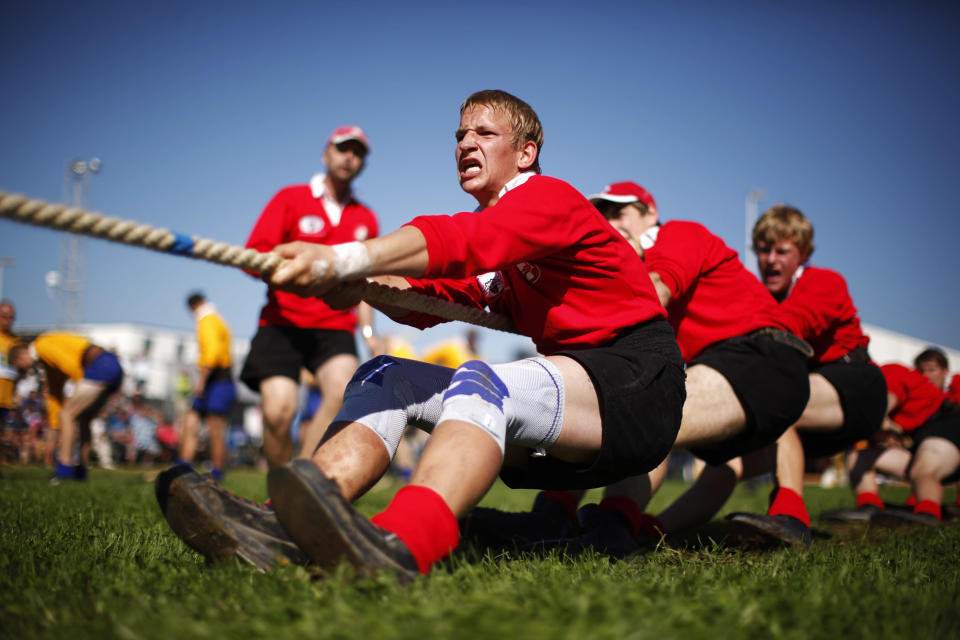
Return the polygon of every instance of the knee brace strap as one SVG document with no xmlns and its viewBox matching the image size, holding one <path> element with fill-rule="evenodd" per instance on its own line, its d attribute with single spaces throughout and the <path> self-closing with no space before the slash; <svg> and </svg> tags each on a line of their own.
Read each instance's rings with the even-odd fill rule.
<svg viewBox="0 0 960 640">
<path fill-rule="evenodd" d="M 510 396 L 506 386 L 489 365 L 475 360 L 464 363 L 454 373 L 449 386 L 443 396 L 443 408 L 439 420 L 457 420 L 478 426 L 492 436 L 503 453 L 506 435 L 506 418 L 504 412 L 504 402 Z"/>
<path fill-rule="evenodd" d="M 356 422 L 366 426 L 378 434 L 383 441 L 392 459 L 405 429 L 409 425 L 430 431 L 436 423 L 441 411 L 443 390 L 449 385 L 453 370 L 449 368 L 410 360 L 386 356 L 379 356 L 363 364 L 357 371 L 344 392 L 343 404 L 335 419 L 336 422 Z"/>
</svg>

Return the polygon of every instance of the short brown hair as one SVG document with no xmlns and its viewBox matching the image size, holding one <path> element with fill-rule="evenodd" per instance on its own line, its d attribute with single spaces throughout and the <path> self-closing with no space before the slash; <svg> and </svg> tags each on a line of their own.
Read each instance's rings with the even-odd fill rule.
<svg viewBox="0 0 960 640">
<path fill-rule="evenodd" d="M 795 242 L 800 252 L 807 257 L 814 251 L 815 246 L 813 242 L 814 233 L 813 226 L 804 214 L 797 208 L 784 204 L 777 204 L 765 211 L 757 221 L 753 229 L 752 238 L 754 247 L 789 240 Z"/>
<path fill-rule="evenodd" d="M 529 168 L 537 173 L 541 172 L 539 162 L 540 154 L 543 144 L 543 132 L 541 123 L 535 111 L 524 101 L 506 92 L 499 90 L 483 90 L 470 95 L 462 104 L 460 108 L 461 116 L 469 108 L 477 106 L 486 106 L 505 112 L 510 118 L 514 133 L 513 141 L 514 145 L 518 149 L 526 143 L 531 141 L 536 144 L 537 154 L 533 165 Z"/>
<path fill-rule="evenodd" d="M 914 367 L 919 368 L 921 364 L 932 361 L 939 365 L 943 369 L 949 369 L 948 360 L 945 353 L 941 350 L 935 347 L 929 347 L 917 355 L 914 361 Z"/>
</svg>

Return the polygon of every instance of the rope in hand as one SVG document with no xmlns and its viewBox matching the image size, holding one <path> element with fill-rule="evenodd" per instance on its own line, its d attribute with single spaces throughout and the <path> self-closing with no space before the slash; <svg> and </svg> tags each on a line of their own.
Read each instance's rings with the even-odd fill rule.
<svg viewBox="0 0 960 640">
<path fill-rule="evenodd" d="M 287 261 L 274 253 L 265 253 L 212 240 L 177 233 L 128 220 L 124 220 L 61 205 L 53 204 L 0 190 L 0 217 L 35 225 L 198 259 L 243 269 L 263 275 L 269 275 Z M 511 321 L 505 316 L 441 299 L 368 281 L 355 283 L 362 289 L 361 298 L 372 304 L 380 304 L 411 311 L 421 312 L 448 320 L 456 320 L 501 331 L 516 333 Z"/>
</svg>

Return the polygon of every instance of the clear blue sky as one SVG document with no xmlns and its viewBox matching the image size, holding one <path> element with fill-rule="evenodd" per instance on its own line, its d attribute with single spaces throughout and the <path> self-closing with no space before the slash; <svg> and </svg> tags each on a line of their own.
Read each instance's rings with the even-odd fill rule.
<svg viewBox="0 0 960 640">
<path fill-rule="evenodd" d="M 766 191 L 759 208 L 786 201 L 802 209 L 816 224 L 815 262 L 845 275 L 863 321 L 955 348 L 960 347 L 958 184 L 960 180 L 960 15 L 957 3 L 602 2 L 367 3 L 291 2 L 61 2 L 6 0 L 0 9 L 0 189 L 62 202 L 65 164 L 73 157 L 101 157 L 104 170 L 91 181 L 90 208 L 178 231 L 242 244 L 261 209 L 275 191 L 320 171 L 322 146 L 332 127 L 352 122 L 366 128 L 373 145 L 367 168 L 355 183 L 357 195 L 377 209 L 385 232 L 422 213 L 448 213 L 476 206 L 456 184 L 453 152 L 458 104 L 472 91 L 496 87 L 517 94 L 537 109 L 545 128 L 543 171 L 592 194 L 611 181 L 633 179 L 654 193 L 663 219 L 697 219 L 743 252 L 746 193 L 756 186 Z M 221 309 L 237 335 L 251 337 L 265 286 L 235 270 L 90 239 L 86 241 L 85 322 L 140 322 L 185 329 L 193 326 L 183 304 L 186 292 L 201 287 Z M 3 295 L 17 302 L 20 325 L 55 322 L 57 306 L 44 285 L 44 273 L 57 268 L 62 234 L 0 220 L 0 254 L 17 262 L 4 270 Z M 510 358 L 519 342 L 502 334 L 486 334 L 481 345 L 492 359 Z M 454 325 L 417 338 L 419 345 L 463 331 Z"/>
</svg>

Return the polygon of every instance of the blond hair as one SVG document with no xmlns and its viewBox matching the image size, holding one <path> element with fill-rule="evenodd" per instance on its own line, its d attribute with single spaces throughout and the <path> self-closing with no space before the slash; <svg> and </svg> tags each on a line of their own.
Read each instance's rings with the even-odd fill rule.
<svg viewBox="0 0 960 640">
<path fill-rule="evenodd" d="M 543 143 L 543 132 L 541 123 L 535 111 L 524 101 L 506 92 L 499 90 L 483 90 L 470 95 L 462 104 L 460 108 L 461 117 L 468 108 L 479 106 L 487 106 L 506 113 L 510 119 L 513 130 L 513 145 L 518 149 L 528 142 L 534 142 L 537 149 L 537 155 L 530 170 L 540 173 L 539 158 Z"/>
<path fill-rule="evenodd" d="M 813 241 L 814 233 L 813 226 L 804 214 L 797 208 L 784 204 L 778 204 L 771 207 L 762 214 L 753 228 L 752 239 L 755 248 L 764 245 L 771 245 L 784 240 L 792 240 L 797 246 L 801 254 L 807 257 L 812 253 L 815 247 Z"/>
</svg>

